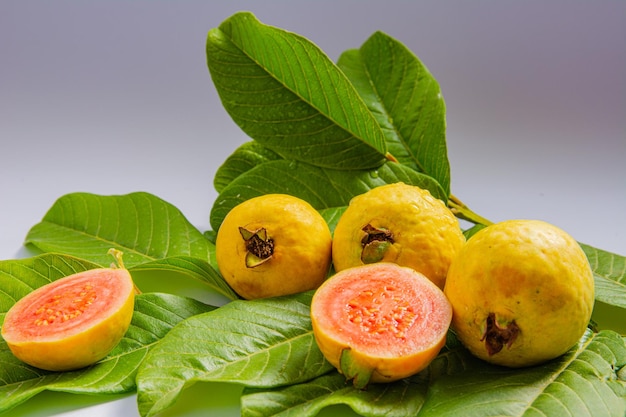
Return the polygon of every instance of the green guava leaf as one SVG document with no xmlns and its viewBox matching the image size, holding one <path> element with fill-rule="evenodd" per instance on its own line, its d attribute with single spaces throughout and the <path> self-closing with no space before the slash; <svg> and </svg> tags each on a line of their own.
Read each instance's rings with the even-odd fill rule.
<svg viewBox="0 0 626 417">
<path fill-rule="evenodd" d="M 124 195 L 103 196 L 89 193 L 73 193 L 64 195 L 57 200 L 45 215 L 41 222 L 31 228 L 27 235 L 25 243 L 31 245 L 44 252 L 54 252 L 72 255 L 105 266 L 111 264 L 111 258 L 107 253 L 110 248 L 116 248 L 124 253 L 124 263 L 127 268 L 146 262 L 174 256 L 187 256 L 207 260 L 214 266 L 214 245 L 205 238 L 184 216 L 176 207 L 153 195 L 143 192 L 137 192 Z"/>
<path fill-rule="evenodd" d="M 423 383 L 417 383 L 408 379 L 398 383 L 382 384 L 371 384 L 364 390 L 357 389 L 351 384 L 346 384 L 346 377 L 334 371 L 307 382 L 270 390 L 264 390 L 256 388 L 245 388 L 241 400 L 242 417 L 279 416 L 284 417 L 291 416 L 296 417 L 315 416 L 327 407 L 337 405 L 345 405 L 365 416 L 398 417 L 417 416 L 420 409 L 423 404 L 427 385 Z M 336 415 L 346 416 L 357 415 L 343 410 Z"/>
<path fill-rule="evenodd" d="M 378 123 L 343 72 L 313 43 L 300 35 L 262 23 L 250 12 L 239 12 L 228 18 L 220 26 L 209 31 L 206 44 L 207 65 L 213 82 L 224 107 L 236 124 L 249 136 L 284 157 L 320 166 L 341 169 L 365 169 L 378 167 L 385 161 L 387 150 L 383 134 Z"/>
<path fill-rule="evenodd" d="M 605 303 L 623 308 L 626 308 L 626 257 L 602 250 L 593 247 L 585 244 L 580 244 L 586 255 L 594 272 L 596 299 Z"/>
<path fill-rule="evenodd" d="M 468 240 L 475 234 L 487 226 L 480 224 L 476 224 L 467 229 L 463 231 L 463 233 L 467 240 Z"/>
<path fill-rule="evenodd" d="M 374 170 L 337 170 L 322 168 L 301 162 L 282 160 L 275 160 L 258 165 L 235 178 L 218 196 L 211 210 L 210 222 L 213 229 L 217 231 L 226 214 L 238 204 L 252 197 L 270 193 L 281 193 L 293 195 L 307 201 L 317 210 L 347 206 L 351 198 L 378 186 L 401 181 L 427 189 L 436 197 L 446 202 L 447 195 L 436 181 L 426 174 L 419 173 L 399 163 L 389 162 Z"/>
<path fill-rule="evenodd" d="M 385 136 L 389 153 L 393 155 L 398 161 L 418 171 L 428 174 L 437 180 L 446 192 L 450 193 L 450 167 L 447 153 L 446 136 L 446 108 L 439 84 L 423 63 L 407 47 L 397 40 L 379 31 L 373 34 L 359 49 L 345 51 L 339 58 L 338 65 L 349 78 L 378 122 Z"/>
<path fill-rule="evenodd" d="M 243 144 L 234 151 L 222 164 L 217 170 L 214 177 L 214 187 L 219 194 L 227 185 L 240 175 L 252 168 L 265 162 L 279 159 L 283 159 L 282 157 L 265 146 L 256 141 L 250 141 Z"/>
<path fill-rule="evenodd" d="M 332 235 L 333 234 L 336 226 L 341 216 L 346 210 L 347 206 L 343 206 L 341 207 L 337 207 L 318 210 L 328 225 Z"/>
<path fill-rule="evenodd" d="M 197 289 L 193 289 L 194 293 L 188 295 L 196 299 L 200 294 L 196 293 L 199 289 L 218 296 L 222 298 L 220 305 L 239 298 L 238 296 L 226 282 L 216 269 L 206 261 L 196 258 L 181 256 L 176 256 L 152 261 L 136 265 L 129 269 L 141 290 L 145 287 L 138 283 L 137 277 L 141 278 L 144 272 L 147 276 L 145 282 L 150 281 L 155 288 L 148 291 L 153 292 L 175 292 L 175 289 L 161 289 L 158 285 L 167 284 L 172 281 L 171 276 L 165 277 L 155 277 L 151 275 L 158 274 L 183 274 L 197 281 L 201 286 Z"/>
<path fill-rule="evenodd" d="M 152 350 L 140 367 L 137 377 L 139 413 L 143 416 L 151 416 L 159 413 L 174 403 L 184 388 L 196 381 L 230 382 L 256 386 L 271 387 L 302 382 L 328 372 L 332 367 L 325 359 L 317 347 L 312 332 L 309 313 L 312 291 L 293 296 L 245 301 L 234 301 L 209 313 L 192 317 L 180 323 Z"/>
<path fill-rule="evenodd" d="M 82 394 L 117 394 L 133 391 L 136 387 L 134 382 L 137 369 L 149 351 L 175 324 L 188 317 L 210 311 L 215 308 L 190 298 L 167 294 L 151 294 L 138 294 L 135 303 L 135 309 L 130 328 L 118 346 L 105 358 L 92 366 L 72 372 L 53 372 L 41 370 L 24 364 L 13 355 L 4 340 L 0 341 L 0 413 L 11 409 L 39 393 L 45 390 Z M 98 267 L 98 265 L 69 256 L 53 254 L 44 254 L 28 259 L 0 261 L 0 313 L 3 321 L 8 310 L 16 301 L 31 291 L 57 279 L 75 273 Z"/>
<path fill-rule="evenodd" d="M 463 356 L 450 364 L 437 363 L 432 375 L 427 398 L 419 417 L 465 415 L 472 416 L 495 415 L 536 416 L 556 415 L 587 416 L 623 416 L 626 411 L 626 381 L 617 374 L 626 364 L 626 344 L 621 336 L 612 330 L 593 333 L 588 330 L 576 346 L 564 355 L 543 365 L 519 369 L 510 369 L 488 365 L 461 350 L 455 353 Z"/>
<path fill-rule="evenodd" d="M 372 384 L 364 391 L 345 383 L 345 377 L 334 372 L 300 384 L 272 389 L 246 388 L 242 397 L 242 416 L 246 417 L 267 415 L 280 416 L 314 416 L 327 406 L 345 404 L 360 415 L 369 416 L 483 416 L 487 415 L 526 416 L 568 415 L 573 416 L 623 416 L 626 411 L 626 381 L 620 373 L 626 363 L 626 342 L 614 331 L 595 333 L 588 331 L 577 346 L 561 357 L 543 365 L 520 369 L 511 369 L 489 365 L 473 357 L 462 346 L 444 350 L 426 370 L 412 377 L 389 384 Z"/>
</svg>

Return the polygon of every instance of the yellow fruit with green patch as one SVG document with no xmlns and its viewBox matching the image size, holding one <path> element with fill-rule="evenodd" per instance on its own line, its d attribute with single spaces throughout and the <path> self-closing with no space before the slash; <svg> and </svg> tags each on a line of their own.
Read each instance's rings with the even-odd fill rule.
<svg viewBox="0 0 626 417">
<path fill-rule="evenodd" d="M 403 183 L 395 183 L 376 187 L 363 194 L 354 197 L 336 225 L 332 247 L 334 268 L 338 271 L 351 267 L 378 262 L 391 262 L 411 268 L 423 274 L 443 289 L 449 265 L 465 242 L 458 220 L 442 201 L 432 196 L 428 190 Z"/>
</svg>

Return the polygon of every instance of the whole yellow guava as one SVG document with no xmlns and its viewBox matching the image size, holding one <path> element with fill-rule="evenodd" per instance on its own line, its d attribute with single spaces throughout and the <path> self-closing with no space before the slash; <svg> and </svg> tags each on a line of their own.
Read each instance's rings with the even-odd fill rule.
<svg viewBox="0 0 626 417">
<path fill-rule="evenodd" d="M 317 288 L 326 278 L 330 268 L 332 235 L 323 217 L 307 202 L 294 196 L 283 194 L 265 194 L 242 202 L 229 211 L 218 230 L 216 241 L 216 259 L 220 273 L 233 290 L 246 299 L 254 299 L 292 294 Z"/>
<path fill-rule="evenodd" d="M 471 237 L 450 266 L 444 291 L 453 307 L 452 326 L 461 342 L 477 357 L 494 364 L 512 367 L 532 366 L 563 355 L 581 338 L 589 322 L 594 304 L 594 281 L 592 271 L 584 252 L 576 241 L 562 229 L 540 220 L 508 220 L 484 228 Z"/>
<path fill-rule="evenodd" d="M 347 268 L 377 262 L 391 262 L 411 268 L 423 274 L 438 286 L 443 288 L 450 263 L 466 241 L 457 219 L 442 201 L 432 196 L 429 191 L 418 187 L 399 182 L 377 187 L 353 198 L 345 211 L 340 218 L 335 228 L 332 249 L 333 262 L 336 272 Z"/>
</svg>

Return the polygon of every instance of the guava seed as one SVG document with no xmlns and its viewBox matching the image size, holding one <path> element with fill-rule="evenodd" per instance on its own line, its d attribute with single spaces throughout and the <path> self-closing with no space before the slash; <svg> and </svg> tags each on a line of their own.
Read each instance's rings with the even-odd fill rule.
<svg viewBox="0 0 626 417">
<path fill-rule="evenodd" d="M 353 323 L 358 325 L 366 332 L 372 334 L 387 334 L 399 339 L 406 338 L 406 332 L 418 318 L 414 308 L 410 305 L 408 300 L 399 293 L 397 289 L 391 286 L 385 286 L 382 290 L 375 295 L 372 291 L 363 291 L 357 295 L 347 303 L 347 309 L 348 319 Z"/>
<path fill-rule="evenodd" d="M 61 323 L 79 316 L 96 300 L 96 292 L 91 284 L 87 284 L 79 289 L 75 289 L 74 292 L 67 292 L 61 295 L 56 295 L 51 298 L 44 304 L 35 311 L 35 316 L 33 323 L 37 326 L 47 326 L 56 323 Z M 64 304 L 60 305 L 61 300 L 68 300 L 72 298 L 71 305 Z"/>
</svg>

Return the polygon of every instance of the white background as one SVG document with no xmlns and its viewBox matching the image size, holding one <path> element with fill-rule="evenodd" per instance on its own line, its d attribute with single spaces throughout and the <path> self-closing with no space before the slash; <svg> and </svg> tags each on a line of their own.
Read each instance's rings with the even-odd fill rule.
<svg viewBox="0 0 626 417">
<path fill-rule="evenodd" d="M 0 260 L 24 256 L 21 244 L 30 227 L 36 224 L 59 196 L 78 190 L 111 195 L 146 190 L 177 206 L 201 231 L 209 228 L 208 214 L 216 194 L 211 182 L 216 169 L 238 145 L 248 140 L 222 108 L 206 67 L 204 48 L 207 31 L 238 10 L 252 10 L 262 22 L 303 34 L 321 47 L 334 60 L 346 49 L 359 47 L 371 33 L 380 29 L 404 43 L 427 65 L 441 85 L 447 106 L 447 136 L 453 192 L 479 214 L 493 221 L 515 218 L 543 219 L 560 226 L 582 242 L 626 256 L 626 3 L 621 1 L 433 1 L 231 1 L 139 1 L 43 2 L 13 0 L 0 2 Z M 102 401 L 61 394 L 45 394 L 14 410 L 11 415 L 40 416 L 63 412 L 83 414 L 81 407 Z M 194 389 L 212 405 L 177 410 L 177 415 L 197 415 L 208 410 L 226 416 L 214 391 L 222 387 L 208 384 Z M 91 415 L 136 415 L 133 397 L 88 409 Z M 236 402 L 230 413 L 237 416 Z"/>
</svg>

